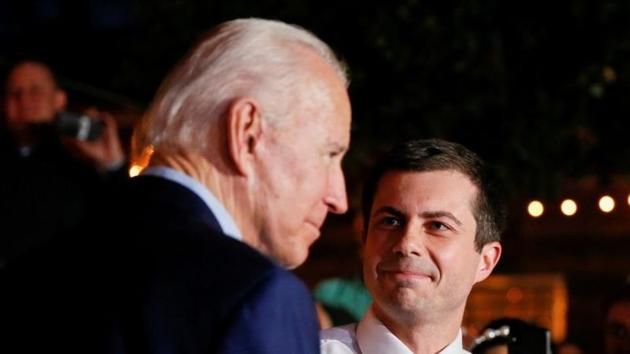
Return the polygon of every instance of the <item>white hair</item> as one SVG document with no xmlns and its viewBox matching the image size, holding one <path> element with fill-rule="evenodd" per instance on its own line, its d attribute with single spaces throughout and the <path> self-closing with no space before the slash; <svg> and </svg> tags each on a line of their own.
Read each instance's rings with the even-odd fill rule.
<svg viewBox="0 0 630 354">
<path fill-rule="evenodd" d="M 212 144 L 209 140 L 231 101 L 239 97 L 249 96 L 261 102 L 264 118 L 271 124 L 275 124 L 289 112 L 292 95 L 296 95 L 299 82 L 305 80 L 303 57 L 299 55 L 298 49 L 307 48 L 314 51 L 335 70 L 343 84 L 347 87 L 348 80 L 345 68 L 326 44 L 311 33 L 300 27 L 277 21 L 260 19 L 238 19 L 222 23 L 207 34 L 203 38 L 169 75 L 163 83 L 152 104 L 134 133 L 134 149 L 136 153 L 150 145 L 157 150 L 163 148 L 193 150 L 206 154 L 211 153 Z"/>
</svg>

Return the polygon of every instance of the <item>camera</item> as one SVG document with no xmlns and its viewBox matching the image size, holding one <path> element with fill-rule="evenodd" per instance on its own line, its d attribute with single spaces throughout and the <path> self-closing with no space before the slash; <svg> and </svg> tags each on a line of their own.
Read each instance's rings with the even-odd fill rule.
<svg viewBox="0 0 630 354">
<path fill-rule="evenodd" d="M 493 321 L 487 325 L 483 334 L 475 339 L 470 351 L 473 354 L 485 354 L 498 352 L 502 352 L 512 354 L 551 354 L 551 343 L 549 330 L 516 318 L 502 318 Z"/>
<path fill-rule="evenodd" d="M 104 121 L 98 118 L 92 117 L 86 115 L 70 112 L 59 112 L 56 116 L 55 123 L 56 129 L 59 135 L 70 137 L 84 141 L 93 141 L 99 138 L 103 132 L 105 125 Z"/>
</svg>

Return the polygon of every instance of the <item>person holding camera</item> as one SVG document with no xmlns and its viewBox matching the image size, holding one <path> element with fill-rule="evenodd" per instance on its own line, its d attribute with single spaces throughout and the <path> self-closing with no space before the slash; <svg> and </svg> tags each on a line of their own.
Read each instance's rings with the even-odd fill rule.
<svg viewBox="0 0 630 354">
<path fill-rule="evenodd" d="M 97 202 L 107 183 L 123 178 L 126 174 L 125 155 L 119 138 L 115 121 L 111 115 L 92 110 L 85 113 L 96 118 L 104 126 L 98 137 L 92 134 L 93 142 L 66 135 L 67 130 L 59 130 L 58 116 L 67 107 L 67 94 L 58 84 L 51 69 L 42 62 L 27 60 L 16 63 L 8 73 L 3 100 L 4 106 L 4 117 L 0 140 L 0 159 L 4 170 L 0 178 L 0 219 L 4 228 L 0 234 L 0 269 L 4 268 L 9 262 L 30 250 L 39 248 L 53 238 L 63 235 L 80 223 L 92 202 Z"/>
</svg>

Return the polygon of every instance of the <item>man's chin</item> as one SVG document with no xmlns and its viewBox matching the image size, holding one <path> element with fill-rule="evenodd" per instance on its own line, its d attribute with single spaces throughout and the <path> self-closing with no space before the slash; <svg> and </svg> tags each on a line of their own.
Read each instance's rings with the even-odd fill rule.
<svg viewBox="0 0 630 354">
<path fill-rule="evenodd" d="M 287 269 L 295 269 L 304 263 L 308 259 L 310 246 L 319 238 L 320 234 L 319 229 L 313 226 L 308 226 L 300 229 L 299 233 L 290 234 L 283 239 L 281 238 L 277 238 L 273 246 L 268 248 L 269 252 L 266 254 L 283 267 Z M 277 244 L 282 241 L 281 245 Z"/>
<path fill-rule="evenodd" d="M 313 243 L 320 237 L 321 233 L 320 226 L 317 225 L 312 223 L 306 222 L 305 233 L 308 233 L 304 235 L 301 236 L 307 239 L 309 243 L 309 246 Z"/>
<path fill-rule="evenodd" d="M 287 269 L 292 270 L 302 265 L 307 259 L 309 254 L 308 249 L 307 247 L 305 251 L 296 252 L 288 257 L 287 257 L 285 261 L 280 263 L 282 266 Z"/>
</svg>

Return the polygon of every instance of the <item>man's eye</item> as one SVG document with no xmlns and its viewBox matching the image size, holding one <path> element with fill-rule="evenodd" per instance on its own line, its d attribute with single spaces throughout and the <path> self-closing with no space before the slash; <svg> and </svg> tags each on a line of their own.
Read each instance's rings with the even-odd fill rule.
<svg viewBox="0 0 630 354">
<path fill-rule="evenodd" d="M 338 158 L 343 155 L 343 151 L 336 150 L 334 151 L 330 151 L 328 154 L 328 158 L 332 160 Z"/>
<path fill-rule="evenodd" d="M 380 223 L 382 226 L 391 227 L 396 227 L 401 225 L 401 223 L 397 218 L 393 217 L 383 217 L 380 222 Z"/>
<path fill-rule="evenodd" d="M 428 226 L 430 230 L 439 231 L 445 231 L 450 230 L 450 227 L 447 225 L 441 222 L 437 221 L 432 221 L 430 222 L 429 222 Z"/>
</svg>

